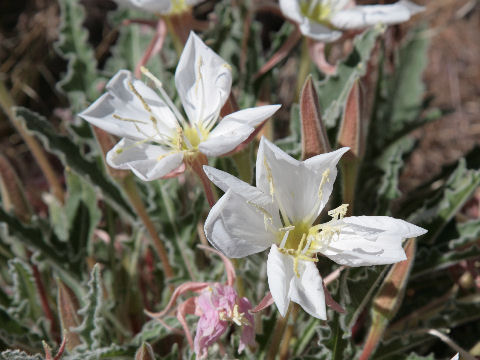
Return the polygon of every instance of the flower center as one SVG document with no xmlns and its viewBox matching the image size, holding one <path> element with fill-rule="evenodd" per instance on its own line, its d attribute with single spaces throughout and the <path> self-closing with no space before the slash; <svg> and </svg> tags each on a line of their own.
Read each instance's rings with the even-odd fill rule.
<svg viewBox="0 0 480 360">
<path fill-rule="evenodd" d="M 235 324 L 239 326 L 248 325 L 246 326 L 251 325 L 247 318 L 246 318 L 244 313 L 240 312 L 238 304 L 235 304 L 232 310 L 228 312 L 227 310 L 222 310 L 219 312 L 219 316 L 220 320 L 225 321 L 231 321 L 235 323 Z"/>
<path fill-rule="evenodd" d="M 317 262 L 319 260 L 313 256 L 323 250 L 339 238 L 343 223 L 339 222 L 346 215 L 348 204 L 343 204 L 327 213 L 333 219 L 326 223 L 312 226 L 304 222 L 294 225 L 286 227 L 280 230 L 285 232 L 279 247 L 279 251 L 284 254 L 294 257 L 294 271 L 297 277 L 301 277 L 298 270 L 298 260 Z"/>
<path fill-rule="evenodd" d="M 179 150 L 188 151 L 194 151 L 198 150 L 198 145 L 204 140 L 208 137 L 209 131 L 201 124 L 192 126 L 187 125 L 182 128 L 179 128 L 178 135 L 179 138 L 177 142 L 180 146 Z"/>
<path fill-rule="evenodd" d="M 188 10 L 189 6 L 186 2 L 186 0 L 172 0 L 171 3 L 171 8 L 169 14 L 172 15 L 177 15 L 182 13 Z"/>
<path fill-rule="evenodd" d="M 301 2 L 300 7 L 301 13 L 306 17 L 318 23 L 327 23 L 332 14 L 332 8 L 329 3 L 325 3 L 324 1 L 320 0 L 314 0 L 310 1 L 305 1 Z"/>
</svg>

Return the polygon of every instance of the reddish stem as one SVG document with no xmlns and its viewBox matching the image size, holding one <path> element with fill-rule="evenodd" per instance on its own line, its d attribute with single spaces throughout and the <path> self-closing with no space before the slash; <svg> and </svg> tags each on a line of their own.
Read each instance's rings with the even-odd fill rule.
<svg viewBox="0 0 480 360">
<path fill-rule="evenodd" d="M 46 317 L 50 322 L 50 328 L 51 334 L 55 337 L 57 341 L 60 341 L 59 333 L 54 316 L 49 306 L 48 301 L 45 290 L 45 287 L 38 268 L 35 264 L 31 263 L 31 266 L 35 283 L 38 291 L 42 308 Z"/>
<path fill-rule="evenodd" d="M 62 356 L 66 347 L 67 340 L 66 337 L 64 337 L 61 344 L 59 349 L 56 355 L 53 360 L 60 360 L 60 359 Z"/>
<path fill-rule="evenodd" d="M 205 155 L 199 153 L 196 158 L 189 162 L 189 165 L 201 181 L 205 192 L 206 197 L 210 207 L 214 206 L 216 202 L 216 197 L 212 189 L 212 185 L 209 180 L 203 169 L 203 165 L 207 165 L 208 163 Z"/>
</svg>

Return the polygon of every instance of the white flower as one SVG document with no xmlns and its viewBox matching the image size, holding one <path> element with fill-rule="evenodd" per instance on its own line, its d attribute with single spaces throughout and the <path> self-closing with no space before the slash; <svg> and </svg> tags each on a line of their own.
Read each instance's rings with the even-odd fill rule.
<svg viewBox="0 0 480 360">
<path fill-rule="evenodd" d="M 174 15 L 179 14 L 185 12 L 195 5 L 199 3 L 204 0 L 115 0 L 119 5 L 149 12 L 154 12 L 163 15 Z"/>
<path fill-rule="evenodd" d="M 268 282 L 272 296 L 282 316 L 286 313 L 290 300 L 299 304 L 307 312 L 317 318 L 326 319 L 325 299 L 322 280 L 315 265 L 319 253 L 342 265 L 355 266 L 390 264 L 407 259 L 401 243 L 403 239 L 423 235 L 425 230 L 402 220 L 384 216 L 344 217 L 347 208 L 345 204 L 327 213 L 333 218 L 327 223 L 315 225 L 315 221 L 327 203 L 337 174 L 336 165 L 348 147 L 313 157 L 305 161 L 297 161 L 268 141 L 262 138 L 257 156 L 256 171 L 256 188 L 224 172 L 210 167 L 204 167 L 208 177 L 226 193 L 211 210 L 205 224 L 205 233 L 212 245 L 228 256 L 234 258 L 244 257 L 270 248 L 267 264 Z"/>
<path fill-rule="evenodd" d="M 425 8 L 407 0 L 402 0 L 390 5 L 380 5 L 350 6 L 351 0 L 280 0 L 280 7 L 284 15 L 299 24 L 301 32 L 306 36 L 322 42 L 332 42 L 340 38 L 342 34 L 341 30 L 354 29 L 358 29 L 381 23 L 386 25 L 398 23 L 406 21 L 412 16 L 421 11 Z"/>
<path fill-rule="evenodd" d="M 130 169 L 143 180 L 147 181 L 164 177 L 180 167 L 184 163 L 189 164 L 201 153 L 207 156 L 219 156 L 230 152 L 247 139 L 254 132 L 255 127 L 273 115 L 279 109 L 280 105 L 269 105 L 237 111 L 224 117 L 219 124 L 215 126 L 220 116 L 220 111 L 230 93 L 232 79 L 230 66 L 209 48 L 192 31 L 186 44 L 175 73 L 175 82 L 188 122 L 183 117 L 163 89 L 161 82 L 144 69 L 144 74 L 154 82 L 160 94 L 158 94 L 139 80 L 134 79 L 130 71 L 120 70 L 107 84 L 107 92 L 80 114 L 82 118 L 94 125 L 110 133 L 123 138 L 107 155 L 107 161 L 110 166 L 120 169 Z"/>
</svg>

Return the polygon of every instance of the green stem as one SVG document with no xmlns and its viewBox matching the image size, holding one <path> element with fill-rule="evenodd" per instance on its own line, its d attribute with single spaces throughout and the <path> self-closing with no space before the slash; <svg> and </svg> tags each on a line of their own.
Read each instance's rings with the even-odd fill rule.
<svg viewBox="0 0 480 360">
<path fill-rule="evenodd" d="M 302 41 L 301 50 L 301 55 L 298 73 L 297 80 L 296 92 L 295 97 L 295 101 L 298 102 L 303 86 L 307 77 L 310 72 L 311 68 L 311 61 L 309 52 L 308 47 L 308 40 L 305 36 Z"/>
<path fill-rule="evenodd" d="M 132 175 L 125 177 L 122 183 L 126 193 L 128 196 L 132 205 L 145 226 L 153 242 L 153 244 L 163 266 L 165 273 L 166 279 L 172 279 L 174 276 L 173 268 L 170 264 L 165 246 L 159 237 L 154 225 L 146 210 L 142 200 L 140 197 L 139 192 Z"/>
<path fill-rule="evenodd" d="M 275 328 L 271 343 L 270 344 L 268 353 L 266 359 L 269 360 L 275 360 L 276 357 L 279 351 L 279 347 L 282 339 L 284 335 L 286 326 L 292 309 L 292 303 L 290 303 L 285 317 L 278 317 L 275 326 Z"/>
<path fill-rule="evenodd" d="M 355 202 L 355 193 L 358 173 L 359 163 L 357 159 L 352 158 L 350 159 L 346 159 L 341 162 L 342 182 L 342 187 L 343 203 L 348 204 L 347 216 L 351 216 L 353 213 Z"/>
<path fill-rule="evenodd" d="M 173 243 L 175 250 L 180 256 L 182 260 L 184 269 L 187 271 L 191 279 L 195 281 L 196 277 L 189 264 L 189 260 L 185 256 L 185 252 L 181 248 L 181 240 L 178 229 L 175 222 L 175 216 L 173 207 L 168 193 L 165 189 L 165 186 L 160 186 L 160 190 L 161 194 L 167 213 L 168 219 L 172 226 L 174 234 L 175 240 Z"/>
</svg>

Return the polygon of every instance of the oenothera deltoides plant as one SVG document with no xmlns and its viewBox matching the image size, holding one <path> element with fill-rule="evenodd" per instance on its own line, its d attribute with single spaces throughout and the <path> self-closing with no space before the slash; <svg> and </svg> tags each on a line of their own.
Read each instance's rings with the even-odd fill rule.
<svg viewBox="0 0 480 360">
<path fill-rule="evenodd" d="M 213 197 L 200 165 L 207 163 L 206 156 L 218 157 L 234 151 L 237 147 L 250 138 L 256 127 L 261 124 L 275 113 L 281 105 L 269 105 L 241 110 L 230 114 L 220 119 L 220 112 L 230 93 L 232 81 L 231 68 L 224 60 L 205 45 L 199 37 L 192 32 L 185 46 L 175 73 L 175 84 L 188 120 L 182 115 L 163 88 L 161 82 L 144 68 L 143 73 L 156 87 L 157 93 L 140 80 L 136 80 L 128 70 L 120 70 L 107 84 L 107 92 L 80 114 L 82 118 L 108 132 L 123 138 L 107 153 L 107 162 L 111 167 L 119 169 L 131 169 L 141 180 L 148 181 L 177 175 L 185 170 L 185 166 L 189 166 L 200 176 L 203 181 L 209 202 L 213 204 Z"/>
<path fill-rule="evenodd" d="M 348 148 L 341 148 L 335 151 L 315 156 L 305 161 L 299 161 L 291 157 L 263 137 L 257 155 L 256 170 L 256 188 L 229 174 L 211 167 L 204 167 L 208 177 L 226 193 L 211 210 L 205 223 L 205 233 L 211 244 L 229 257 L 241 258 L 270 248 L 267 263 L 267 273 L 270 292 L 281 315 L 286 316 L 290 301 L 297 303 L 309 314 L 320 319 L 327 319 L 323 281 L 315 265 L 320 259 L 318 253 L 339 264 L 353 266 L 392 264 L 406 259 L 401 240 L 425 234 L 426 230 L 404 221 L 385 216 L 375 216 L 345 217 L 348 203 L 327 212 L 333 218 L 326 223 L 316 224 L 316 220 L 328 202 L 337 173 L 336 165 Z"/>
<path fill-rule="evenodd" d="M 254 317 L 251 312 L 252 306 L 249 300 L 245 297 L 240 297 L 234 288 L 236 277 L 234 266 L 223 254 L 214 249 L 204 246 L 199 246 L 204 250 L 213 252 L 220 256 L 224 264 L 227 276 L 226 284 L 206 282 L 187 282 L 179 286 L 174 292 L 166 308 L 158 313 L 146 313 L 168 327 L 161 319 L 168 314 L 180 296 L 188 292 L 196 292 L 197 296 L 191 297 L 178 305 L 176 309 L 176 315 L 184 330 L 188 343 L 199 358 L 205 358 L 208 354 L 208 348 L 222 337 L 227 331 L 232 323 L 241 328 L 241 333 L 238 351 L 240 354 L 248 346 L 253 346 L 255 342 Z M 195 338 L 192 338 L 186 319 L 187 314 L 195 315 L 200 317 L 197 324 Z"/>
<path fill-rule="evenodd" d="M 298 24 L 303 35 L 316 40 L 324 42 L 332 42 L 340 38 L 343 30 L 359 29 L 378 24 L 384 24 L 386 25 L 400 23 L 409 20 L 411 16 L 425 9 L 408 0 L 402 0 L 394 4 L 386 5 L 376 5 L 356 6 L 353 0 L 280 0 L 280 7 L 284 15 Z"/>
</svg>

